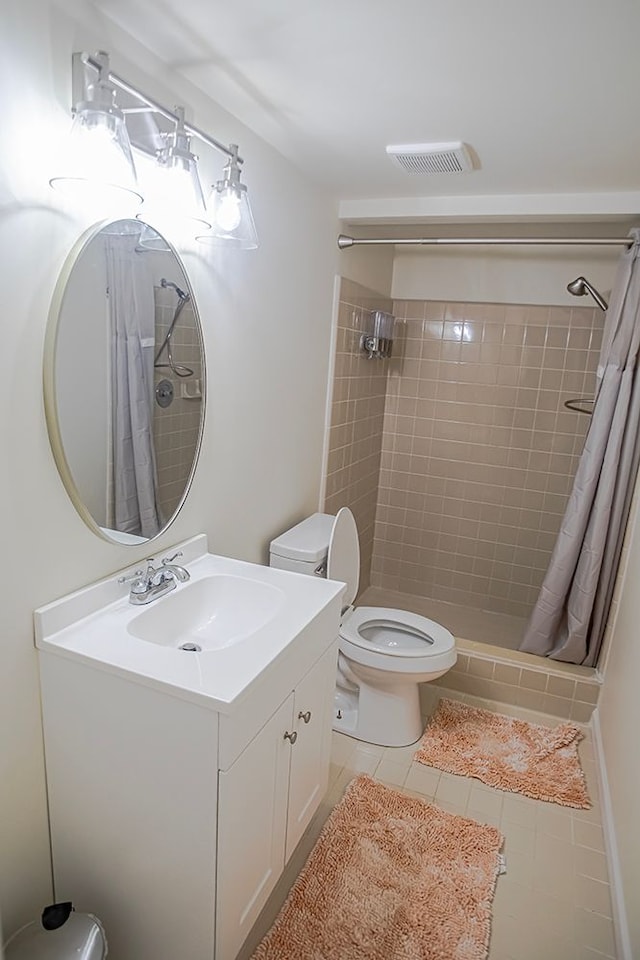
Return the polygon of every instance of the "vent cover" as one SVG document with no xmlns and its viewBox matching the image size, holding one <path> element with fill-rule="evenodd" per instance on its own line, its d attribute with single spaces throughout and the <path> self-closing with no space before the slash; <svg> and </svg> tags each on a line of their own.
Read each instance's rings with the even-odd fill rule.
<svg viewBox="0 0 640 960">
<path fill-rule="evenodd" d="M 473 166 L 470 155 L 463 142 L 453 142 L 414 144 L 388 145 L 385 150 L 394 163 L 406 172 L 415 174 L 460 173 L 472 170 Z"/>
</svg>

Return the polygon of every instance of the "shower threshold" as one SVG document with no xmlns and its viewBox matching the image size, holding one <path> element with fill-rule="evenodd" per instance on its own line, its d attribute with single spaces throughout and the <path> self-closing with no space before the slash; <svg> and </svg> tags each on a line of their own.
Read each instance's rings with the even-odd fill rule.
<svg viewBox="0 0 640 960">
<path fill-rule="evenodd" d="M 424 716 L 429 716 L 434 696 L 447 696 L 453 691 L 473 705 L 494 708 L 506 704 L 563 719 L 569 719 L 582 723 L 588 722 L 598 699 L 601 681 L 596 669 L 561 662 L 518 651 L 518 647 L 526 622 L 524 618 L 492 612 L 370 586 L 358 599 L 358 603 L 405 609 L 439 622 L 455 635 L 458 658 L 456 665 L 435 683 L 422 685 L 421 698 Z"/>
</svg>

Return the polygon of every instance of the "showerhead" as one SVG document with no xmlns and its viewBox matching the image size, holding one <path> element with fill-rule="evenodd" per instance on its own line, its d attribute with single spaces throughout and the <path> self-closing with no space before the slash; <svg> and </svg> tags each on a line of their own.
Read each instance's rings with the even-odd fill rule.
<svg viewBox="0 0 640 960">
<path fill-rule="evenodd" d="M 583 296 L 590 294 L 602 310 L 605 311 L 608 309 L 608 304 L 593 286 L 581 275 L 567 285 L 568 292 L 575 296 Z"/>
<path fill-rule="evenodd" d="M 170 288 L 174 289 L 178 297 L 182 300 L 190 300 L 190 294 L 186 293 L 179 288 L 174 282 L 166 280 L 165 278 L 161 278 L 160 283 L 163 288 Z"/>
</svg>

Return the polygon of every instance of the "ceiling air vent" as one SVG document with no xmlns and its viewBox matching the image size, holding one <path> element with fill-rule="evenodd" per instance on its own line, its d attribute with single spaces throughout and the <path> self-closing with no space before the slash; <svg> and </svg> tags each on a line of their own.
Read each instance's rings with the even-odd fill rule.
<svg viewBox="0 0 640 960">
<path fill-rule="evenodd" d="M 437 143 L 388 145 L 385 150 L 394 163 L 406 172 L 414 174 L 460 173 L 473 170 L 473 165 L 468 151 L 464 143 L 458 141 Z"/>
</svg>

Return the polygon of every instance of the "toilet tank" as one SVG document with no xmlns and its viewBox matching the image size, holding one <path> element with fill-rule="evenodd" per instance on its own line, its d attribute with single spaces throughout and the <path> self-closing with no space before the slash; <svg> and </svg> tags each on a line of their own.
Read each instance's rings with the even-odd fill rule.
<svg viewBox="0 0 640 960">
<path fill-rule="evenodd" d="M 270 544 L 270 566 L 289 571 L 322 576 L 326 576 L 326 560 L 331 533 L 335 517 L 327 514 L 315 513 L 274 539 Z"/>
</svg>

